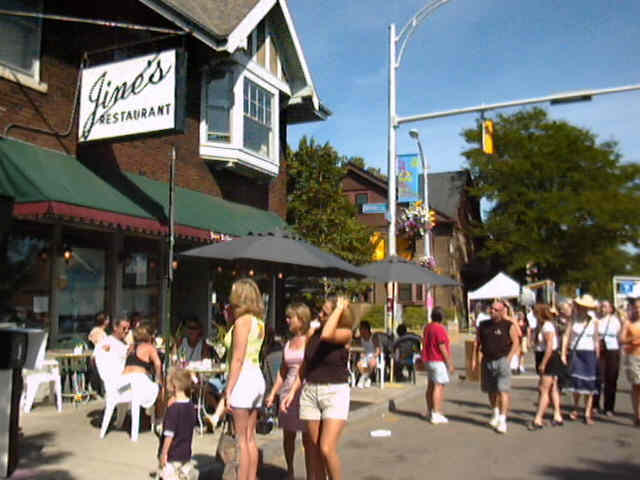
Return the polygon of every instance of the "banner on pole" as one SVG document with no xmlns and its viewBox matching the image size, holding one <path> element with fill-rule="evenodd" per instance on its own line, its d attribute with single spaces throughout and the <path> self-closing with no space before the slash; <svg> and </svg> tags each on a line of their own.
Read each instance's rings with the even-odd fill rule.
<svg viewBox="0 0 640 480">
<path fill-rule="evenodd" d="M 397 156 L 397 173 L 398 203 L 410 203 L 420 200 L 420 189 L 421 161 L 418 154 L 403 154 Z"/>
</svg>

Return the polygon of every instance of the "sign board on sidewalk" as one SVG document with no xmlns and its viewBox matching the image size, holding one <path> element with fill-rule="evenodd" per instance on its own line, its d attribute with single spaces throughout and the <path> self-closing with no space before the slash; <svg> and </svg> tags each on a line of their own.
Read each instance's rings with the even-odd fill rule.
<svg viewBox="0 0 640 480">
<path fill-rule="evenodd" d="M 362 214 L 374 214 L 385 213 L 387 210 L 387 203 L 366 203 L 362 205 Z"/>
<path fill-rule="evenodd" d="M 80 99 L 79 128 L 79 141 L 82 142 L 164 131 L 179 131 L 183 129 L 185 110 L 186 82 L 186 53 L 180 49 L 173 49 L 83 69 Z"/>
</svg>

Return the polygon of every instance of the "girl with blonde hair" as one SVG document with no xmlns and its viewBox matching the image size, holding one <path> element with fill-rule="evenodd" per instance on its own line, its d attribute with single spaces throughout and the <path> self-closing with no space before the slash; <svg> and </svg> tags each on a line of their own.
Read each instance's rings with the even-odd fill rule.
<svg viewBox="0 0 640 480">
<path fill-rule="evenodd" d="M 275 403 L 275 396 L 279 394 L 282 399 L 286 398 L 294 385 L 304 358 L 306 337 L 310 325 L 311 315 L 309 308 L 304 303 L 295 303 L 287 307 L 286 314 L 290 332 L 294 335 L 286 344 L 284 348 L 284 356 L 282 364 L 272 389 L 266 400 L 266 406 L 270 408 Z M 279 412 L 279 424 L 283 431 L 283 445 L 289 480 L 294 480 L 294 467 L 295 441 L 297 432 L 302 432 L 302 437 L 304 448 L 307 479 L 311 479 L 311 440 L 305 422 L 299 419 L 300 396 L 298 394 L 286 412 Z"/>
<path fill-rule="evenodd" d="M 255 437 L 258 409 L 262 406 L 265 389 L 265 381 L 260 368 L 259 356 L 265 333 L 263 320 L 264 311 L 261 293 L 255 282 L 250 279 L 240 279 L 231 286 L 230 301 L 235 319 L 233 325 L 225 337 L 225 344 L 227 348 L 228 382 L 225 394 L 225 403 L 232 412 L 237 439 L 240 450 L 237 479 L 242 480 L 253 480 L 257 478 L 258 452 Z"/>
<path fill-rule="evenodd" d="M 305 351 L 303 364 L 291 390 L 282 403 L 281 410 L 286 413 L 293 404 L 299 389 L 304 384 L 300 398 L 300 419 L 305 420 L 310 438 L 310 459 L 312 475 L 310 479 L 323 480 L 328 476 L 333 480 L 342 480 L 342 467 L 337 448 L 348 418 L 350 399 L 350 390 L 348 382 L 349 373 L 347 368 L 348 352 L 346 347 L 352 340 L 353 317 L 349 309 L 349 302 L 344 296 L 325 300 L 317 321 L 312 322 Z"/>
</svg>

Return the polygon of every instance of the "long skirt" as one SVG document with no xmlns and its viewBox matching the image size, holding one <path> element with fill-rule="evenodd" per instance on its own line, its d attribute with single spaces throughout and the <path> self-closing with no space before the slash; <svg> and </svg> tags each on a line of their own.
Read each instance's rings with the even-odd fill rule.
<svg viewBox="0 0 640 480">
<path fill-rule="evenodd" d="M 597 375 L 598 367 L 598 363 L 594 350 L 575 350 L 572 354 L 570 369 L 570 383 L 566 391 L 582 394 L 589 395 L 595 394 L 599 392 Z"/>
</svg>

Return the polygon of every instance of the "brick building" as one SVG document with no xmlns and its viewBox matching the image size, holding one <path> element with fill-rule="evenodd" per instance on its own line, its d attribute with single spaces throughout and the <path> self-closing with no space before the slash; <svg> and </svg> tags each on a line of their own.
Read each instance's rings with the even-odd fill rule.
<svg viewBox="0 0 640 480">
<path fill-rule="evenodd" d="M 15 45 L 14 49 L 0 49 L 0 196 L 13 214 L 10 228 L 2 243 L 7 256 L 5 278 L 0 294 L 3 318 L 17 318 L 31 325 L 48 327 L 53 340 L 87 331 L 97 313 L 105 311 L 116 317 L 136 311 L 159 324 L 167 317 L 167 245 L 170 160 L 175 148 L 176 228 L 178 250 L 230 237 L 282 227 L 286 210 L 286 150 L 288 125 L 323 120 L 330 114 L 318 98 L 285 0 L 154 0 L 98 2 L 57 2 L 50 0 L 0 0 L 0 34 L 5 45 Z M 195 314 L 205 326 L 209 324 L 213 294 L 220 300 L 230 279 L 200 262 L 180 261 L 175 272 L 173 312 L 176 316 Z M 160 100 L 169 91 L 173 104 Z"/>
<path fill-rule="evenodd" d="M 467 188 L 472 182 L 470 174 L 467 170 L 450 172 L 430 173 L 428 178 L 429 188 L 429 208 L 435 210 L 437 220 L 431 236 L 431 251 L 436 260 L 438 272 L 458 280 L 464 284 L 462 273 L 464 267 L 470 263 L 477 251 L 477 247 L 470 233 L 470 228 L 473 223 L 480 220 L 479 202 L 468 195 Z M 344 194 L 360 209 L 359 220 L 373 229 L 375 239 L 378 243 L 377 254 L 386 256 L 386 240 L 388 236 L 388 222 L 383 213 L 363 213 L 361 206 L 367 203 L 387 203 L 387 181 L 353 164 L 349 164 L 342 185 Z M 435 304 L 448 308 L 456 307 L 460 311 L 464 310 L 463 287 L 435 287 Z M 398 291 L 399 302 L 404 305 L 423 305 L 425 301 L 425 293 L 423 285 L 399 284 Z M 412 253 L 408 249 L 408 241 L 402 234 L 398 234 L 396 241 L 398 254 L 408 259 L 412 259 Z M 384 303 L 387 295 L 383 284 L 377 284 L 371 302 L 378 304 Z M 424 251 L 424 239 L 419 239 L 415 248 L 417 257 Z M 398 210 L 407 206 L 399 203 Z"/>
</svg>

